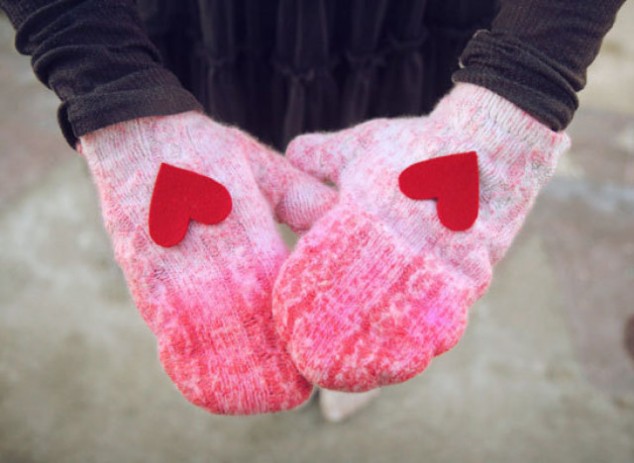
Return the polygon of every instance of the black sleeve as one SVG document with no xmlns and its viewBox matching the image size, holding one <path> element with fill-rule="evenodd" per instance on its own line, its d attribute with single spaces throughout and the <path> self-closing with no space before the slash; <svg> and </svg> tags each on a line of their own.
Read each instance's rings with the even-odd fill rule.
<svg viewBox="0 0 634 463">
<path fill-rule="evenodd" d="M 460 59 L 460 69 L 453 74 L 454 82 L 467 82 L 485 87 L 514 103 L 554 130 L 559 131 L 565 129 L 571 121 L 578 104 L 576 93 L 585 86 L 587 69 L 597 55 L 603 38 L 612 26 L 618 10 L 626 0 L 500 0 L 500 9 L 489 31 L 479 31 L 468 44 Z"/>
<path fill-rule="evenodd" d="M 16 47 L 19 52 L 31 56 L 33 69 L 38 78 L 58 95 L 62 102 L 58 112 L 58 120 L 65 137 L 74 148 L 78 137 L 111 124 L 144 116 L 173 114 L 193 109 L 203 110 L 195 98 L 181 86 L 176 77 L 162 66 L 158 53 L 146 35 L 138 15 L 135 0 L 0 0 L 0 6 L 6 13 L 16 30 Z"/>
</svg>

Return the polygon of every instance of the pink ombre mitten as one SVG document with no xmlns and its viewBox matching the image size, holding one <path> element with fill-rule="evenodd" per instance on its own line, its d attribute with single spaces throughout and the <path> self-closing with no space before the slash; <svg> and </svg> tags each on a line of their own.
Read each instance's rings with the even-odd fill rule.
<svg viewBox="0 0 634 463">
<path fill-rule="evenodd" d="M 335 201 L 335 193 L 317 181 L 291 167 L 286 161 L 239 130 L 219 125 L 200 113 L 188 112 L 175 115 L 142 118 L 113 125 L 81 137 L 78 147 L 86 159 L 99 192 L 105 224 L 112 241 L 116 259 L 122 268 L 134 300 L 143 317 L 157 338 L 160 358 L 165 370 L 188 400 L 214 413 L 229 414 L 248 414 L 292 409 L 309 397 L 312 387 L 296 370 L 275 332 L 271 310 L 271 293 L 273 281 L 288 252 L 278 234 L 273 219 L 274 214 L 297 230 L 304 230 Z"/>
<path fill-rule="evenodd" d="M 292 164 L 319 178 L 334 182 L 339 188 L 340 200 L 299 242 L 292 256 L 283 265 L 273 291 L 273 311 L 278 331 L 297 367 L 308 380 L 325 388 L 347 391 L 362 391 L 407 380 L 424 370 L 432 358 L 454 346 L 464 331 L 469 307 L 483 294 L 491 282 L 492 266 L 502 258 L 532 205 L 537 193 L 553 173 L 558 158 L 570 143 L 566 135 L 553 132 L 509 102 L 486 89 L 468 84 L 458 84 L 429 117 L 371 121 L 338 133 L 304 135 L 293 140 L 286 153 Z M 441 178 L 431 177 L 429 168 L 417 187 L 416 169 L 409 169 L 409 190 L 426 190 L 430 181 L 446 195 L 436 199 L 413 199 L 401 190 L 398 179 L 406 168 L 426 160 L 476 151 L 458 159 L 457 169 L 465 168 L 466 172 L 448 171 L 446 159 L 435 172 Z M 461 179 L 475 178 L 475 185 L 464 185 Z M 471 161 L 473 176 L 465 176 Z M 475 216 L 460 208 L 474 208 Z"/>
</svg>

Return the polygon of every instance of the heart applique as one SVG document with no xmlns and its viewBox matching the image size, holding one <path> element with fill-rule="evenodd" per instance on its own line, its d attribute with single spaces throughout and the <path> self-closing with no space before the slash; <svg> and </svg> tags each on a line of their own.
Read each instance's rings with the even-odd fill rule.
<svg viewBox="0 0 634 463">
<path fill-rule="evenodd" d="M 449 229 L 455 231 L 463 231 L 469 229 L 477 219 L 479 207 L 479 176 L 477 158 L 477 153 L 473 151 L 435 158 L 414 164 L 405 169 L 399 176 L 399 186 L 402 192 L 410 198 L 418 200 L 437 200 L 437 212 L 440 222 Z"/>
<path fill-rule="evenodd" d="M 232 201 L 229 191 L 220 183 L 208 177 L 164 163 L 162 163 L 157 176 L 151 200 L 149 215 L 149 232 L 152 239 L 158 244 L 164 247 L 170 247 L 176 245 L 185 237 L 190 220 L 209 225 L 220 223 L 228 216 L 232 209 Z"/>
</svg>

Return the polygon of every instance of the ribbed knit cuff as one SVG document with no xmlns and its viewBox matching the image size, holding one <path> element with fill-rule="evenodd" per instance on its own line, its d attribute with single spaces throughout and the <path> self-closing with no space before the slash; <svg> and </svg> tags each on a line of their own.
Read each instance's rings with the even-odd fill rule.
<svg viewBox="0 0 634 463">
<path fill-rule="evenodd" d="M 512 152 L 538 151 L 552 155 L 555 159 L 570 147 L 570 140 L 565 132 L 555 132 L 523 110 L 499 95 L 483 87 L 464 83 L 459 83 L 438 105 L 434 113 L 453 124 L 455 129 L 467 134 L 477 140 L 489 143 L 493 146 L 499 146 L 513 140 L 513 146 L 508 146 L 508 150 Z"/>
</svg>

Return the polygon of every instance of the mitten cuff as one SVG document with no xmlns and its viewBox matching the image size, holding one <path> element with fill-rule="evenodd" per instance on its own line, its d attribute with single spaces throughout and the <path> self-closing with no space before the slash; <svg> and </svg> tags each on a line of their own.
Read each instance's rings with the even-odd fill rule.
<svg viewBox="0 0 634 463">
<path fill-rule="evenodd" d="M 455 130 L 461 131 L 468 136 L 476 141 L 476 145 L 483 145 L 491 148 L 504 147 L 512 153 L 537 151 L 552 156 L 551 162 L 555 163 L 558 157 L 570 147 L 570 139 L 565 132 L 555 132 L 545 125 L 512 103 L 488 89 L 471 84 L 458 83 L 448 95 L 441 100 L 434 112 L 434 117 L 440 117 L 444 122 L 453 124 Z"/>
</svg>

